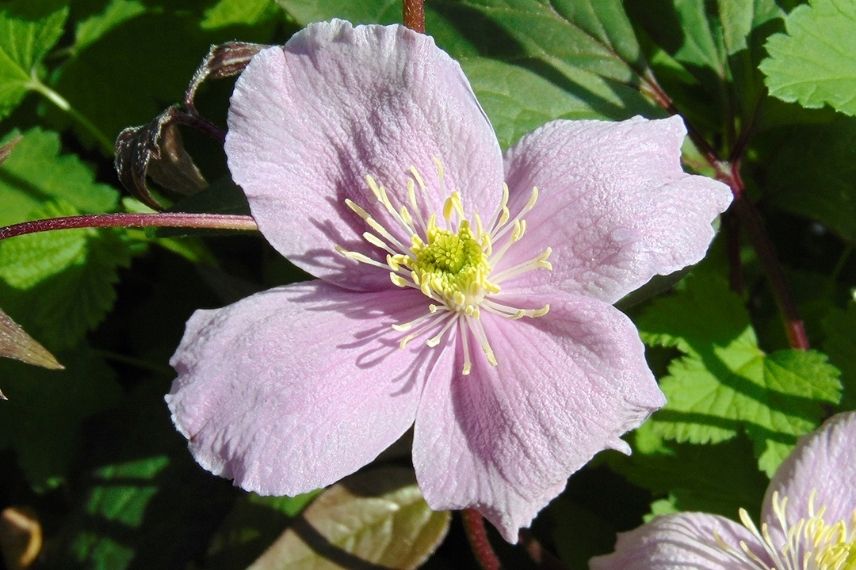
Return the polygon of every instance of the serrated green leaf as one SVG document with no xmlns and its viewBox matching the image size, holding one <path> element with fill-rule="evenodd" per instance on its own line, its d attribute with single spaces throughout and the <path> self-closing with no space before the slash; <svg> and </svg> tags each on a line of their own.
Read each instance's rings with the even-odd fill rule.
<svg viewBox="0 0 856 570">
<path fill-rule="evenodd" d="M 29 234 L 0 242 L 0 278 L 11 287 L 18 289 L 27 289 L 52 276 L 60 273 L 72 265 L 83 263 L 86 257 L 88 239 L 96 234 L 95 230 L 81 229 Z M 34 212 L 34 218 L 49 218 L 76 215 L 78 211 L 66 203 L 57 201 L 48 203 Z"/>
<path fill-rule="evenodd" d="M 310 567 L 318 570 L 360 567 L 373 565 L 404 570 L 419 567 L 436 548 L 445 536 L 450 520 L 449 512 L 433 512 L 424 501 L 411 471 L 399 468 L 389 468 L 365 472 L 352 476 L 322 493 L 303 514 L 300 519 L 277 540 L 250 568 L 260 570 L 294 567 Z"/>
<path fill-rule="evenodd" d="M 763 156 L 769 173 L 763 187 L 771 204 L 788 211 L 820 222 L 852 244 L 856 243 L 856 163 L 853 159 L 853 149 L 856 145 L 856 119 L 839 116 L 833 123 L 818 125 L 803 125 L 771 131 L 769 139 L 774 146 Z"/>
<path fill-rule="evenodd" d="M 851 302 L 845 311 L 836 310 L 830 313 L 823 323 L 823 328 L 826 335 L 826 340 L 823 346 L 824 351 L 829 355 L 830 359 L 841 371 L 844 390 L 840 408 L 844 410 L 856 409 L 856 303 Z"/>
<path fill-rule="evenodd" d="M 45 0 L 37 2 L 30 0 L 17 0 L 0 6 L 0 119 L 6 116 L 21 100 L 32 85 L 42 59 L 60 38 L 68 13 L 67 0 Z"/>
<path fill-rule="evenodd" d="M 272 0 L 220 0 L 207 10 L 200 25 L 204 29 L 215 29 L 238 25 L 255 25 L 271 16 L 271 9 L 274 5 Z"/>
<path fill-rule="evenodd" d="M 41 234 L 20 237 L 0 243 L 0 292 L 9 313 L 29 331 L 41 339 L 44 344 L 55 350 L 72 346 L 88 331 L 100 323 L 115 301 L 114 283 L 118 280 L 117 269 L 130 263 L 130 256 L 127 244 L 113 231 L 69 230 L 67 234 Z M 35 264 L 33 256 L 40 253 L 48 256 Z"/>
<path fill-rule="evenodd" d="M 669 403 L 653 417 L 653 427 L 663 437 L 689 443 L 716 443 L 732 438 L 740 431 L 745 431 L 753 441 L 761 470 L 771 475 L 796 442 L 797 438 L 817 427 L 824 416 L 824 405 L 838 403 L 841 389 L 838 370 L 827 363 L 825 355 L 811 351 L 784 350 L 767 355 L 758 347 L 756 337 L 740 299 L 730 291 L 724 280 L 713 275 L 688 279 L 685 289 L 673 296 L 655 301 L 638 321 L 643 338 L 647 344 L 676 347 L 686 355 L 672 361 L 668 368 L 669 374 L 660 383 Z"/>
<path fill-rule="evenodd" d="M 34 128 L 25 132 L 11 155 L 0 167 L 0 201 L 4 205 L 0 210 L 0 224 L 6 225 L 33 219 L 32 212 L 51 200 L 60 199 L 81 213 L 91 213 L 111 211 L 117 206 L 119 194 L 115 189 L 95 182 L 91 168 L 82 162 L 77 156 L 61 154 L 59 137 L 56 133 Z M 9 140 L 18 134 L 13 132 L 3 140 Z"/>
<path fill-rule="evenodd" d="M 66 366 L 65 371 L 51 371 L 30 367 L 11 361 L 0 361 L 0 373 L 10 401 L 3 403 L 0 415 L 0 447 L 10 447 L 16 451 L 19 464 L 32 486 L 38 490 L 46 490 L 59 485 L 66 475 L 71 462 L 80 449 L 81 422 L 95 413 L 115 405 L 119 392 L 113 372 L 100 358 L 84 349 L 60 355 Z"/>
<path fill-rule="evenodd" d="M 766 45 L 769 57 L 762 62 L 760 68 L 766 76 L 766 83 L 772 95 L 788 102 L 797 102 L 808 108 L 819 108 L 827 104 L 840 112 L 856 117 L 856 59 L 852 56 L 856 49 L 856 4 L 849 0 L 812 0 L 809 5 L 798 6 L 785 18 L 786 33 L 771 36 Z"/>
</svg>

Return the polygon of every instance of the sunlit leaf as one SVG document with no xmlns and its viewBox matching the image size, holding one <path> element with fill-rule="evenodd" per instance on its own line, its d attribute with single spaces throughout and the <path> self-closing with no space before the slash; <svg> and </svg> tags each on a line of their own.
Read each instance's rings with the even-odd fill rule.
<svg viewBox="0 0 856 570">
<path fill-rule="evenodd" d="M 771 37 L 766 46 L 770 56 L 762 62 L 761 69 L 767 77 L 766 83 L 772 95 L 788 102 L 798 102 L 807 108 L 818 108 L 828 104 L 840 112 L 856 117 L 856 60 L 852 57 L 856 49 L 856 4 L 848 0 L 814 0 L 808 5 L 797 6 L 786 18 L 786 34 L 778 34 Z"/>
<path fill-rule="evenodd" d="M 17 0 L 0 5 L 0 120 L 7 115 L 33 86 L 33 81 L 39 74 L 39 66 L 46 54 L 60 38 L 68 13 L 68 0 L 45 0 L 37 2 L 30 0 Z"/>
<path fill-rule="evenodd" d="M 394 468 L 368 471 L 350 477 L 321 494 L 303 514 L 250 568 L 257 570 L 288 568 L 338 569 L 374 565 L 404 570 L 418 567 L 435 549 L 447 533 L 450 517 L 449 512 L 432 512 L 425 502 L 410 470 Z"/>
</svg>

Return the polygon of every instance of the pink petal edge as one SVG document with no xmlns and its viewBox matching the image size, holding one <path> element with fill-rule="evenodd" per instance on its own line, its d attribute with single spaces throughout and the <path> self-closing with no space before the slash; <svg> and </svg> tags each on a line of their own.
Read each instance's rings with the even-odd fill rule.
<svg viewBox="0 0 856 570">
<path fill-rule="evenodd" d="M 708 178 L 684 173 L 680 165 L 681 147 L 686 132 L 681 119 L 677 116 L 661 120 L 648 120 L 638 117 L 620 122 L 554 120 L 526 136 L 505 155 L 506 174 L 511 193 L 510 208 L 513 213 L 528 199 L 533 186 L 539 187 L 541 199 L 526 219 L 529 229 L 520 246 L 512 249 L 502 263 L 508 267 L 533 256 L 546 246 L 552 246 L 553 272 L 532 272 L 508 285 L 520 289 L 547 288 L 587 294 L 612 304 L 658 274 L 665 275 L 702 260 L 715 233 L 710 223 L 731 203 L 731 192 L 724 184 Z"/>
<path fill-rule="evenodd" d="M 452 351 L 400 350 L 396 338 L 390 338 L 390 323 L 410 320 L 425 310 L 419 292 L 400 290 L 371 293 L 348 292 L 318 281 L 266 290 L 219 310 L 197 311 L 188 322 L 185 335 L 171 362 L 179 374 L 166 398 L 176 427 L 189 441 L 190 449 L 199 464 L 212 473 L 234 479 L 237 486 L 263 494 L 294 495 L 331 484 L 372 461 L 382 451 L 399 438 L 412 424 L 424 382 L 429 374 L 441 382 L 451 377 Z"/>
<path fill-rule="evenodd" d="M 842 520 L 849 524 L 856 509 L 856 412 L 839 413 L 829 419 L 816 431 L 803 437 L 789 457 L 782 463 L 768 487 L 762 507 L 762 520 L 768 521 L 773 529 L 779 526 L 772 511 L 772 496 L 774 491 L 778 491 L 781 497 L 788 497 L 788 519 L 792 523 L 808 514 L 808 503 L 810 495 L 815 492 L 815 509 L 826 508 L 824 519 L 828 525 Z"/>
<path fill-rule="evenodd" d="M 528 526 L 538 511 L 563 490 L 568 477 L 604 448 L 628 450 L 619 437 L 639 425 L 665 401 L 645 362 L 644 349 L 632 322 L 616 309 L 597 300 L 564 294 L 538 300 L 551 302 L 551 312 L 542 318 L 511 321 L 483 312 L 482 320 L 500 365 L 490 368 L 474 340 L 473 368 L 471 376 L 460 376 L 462 363 L 460 337 L 453 380 L 437 376 L 428 381 L 417 413 L 413 454 L 417 478 L 427 502 L 435 509 L 478 508 L 509 542 L 516 542 L 519 527 Z"/>
<path fill-rule="evenodd" d="M 714 531 L 733 548 L 738 549 L 741 540 L 754 547 L 756 542 L 746 529 L 729 519 L 716 515 L 689 512 L 659 516 L 651 521 L 631 531 L 619 534 L 613 553 L 592 558 L 589 565 L 590 570 L 733 570 L 741 567 L 715 545 Z M 767 557 L 761 553 L 759 547 L 752 548 L 763 559 Z"/>
<path fill-rule="evenodd" d="M 396 205 L 405 205 L 408 168 L 416 165 L 428 187 L 421 195 L 428 203 L 423 215 L 441 212 L 443 202 L 454 187 L 461 192 L 466 211 L 492 214 L 498 207 L 503 181 L 502 156 L 493 131 L 458 63 L 435 45 L 433 39 L 400 26 L 355 26 L 340 20 L 311 25 L 294 35 L 285 46 L 266 49 L 257 55 L 239 78 L 231 101 L 225 149 L 234 180 L 243 188 L 261 232 L 281 254 L 311 274 L 349 289 L 372 290 L 390 287 L 388 272 L 343 258 L 333 250 L 336 245 L 380 259 L 383 252 L 367 244 L 360 235 L 369 228 L 343 202 L 348 197 L 391 229 L 397 226 L 369 190 L 364 177 L 369 173 L 385 187 Z M 446 191 L 435 170 L 435 156 L 446 166 Z"/>
</svg>

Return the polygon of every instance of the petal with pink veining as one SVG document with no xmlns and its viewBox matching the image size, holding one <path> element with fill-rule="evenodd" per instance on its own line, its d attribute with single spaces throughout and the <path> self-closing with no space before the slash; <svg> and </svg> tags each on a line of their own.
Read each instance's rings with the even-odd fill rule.
<svg viewBox="0 0 856 570">
<path fill-rule="evenodd" d="M 188 438 L 191 451 L 201 465 L 216 474 L 233 479 L 242 488 L 264 494 L 293 495 L 330 484 L 366 465 L 410 427 L 425 379 L 430 373 L 438 382 L 451 377 L 452 351 L 426 351 L 422 347 L 400 350 L 396 338 L 390 338 L 390 324 L 409 320 L 426 311 L 417 291 L 408 290 L 359 293 L 345 291 L 319 281 L 267 290 L 219 310 L 197 311 L 188 322 L 184 338 L 171 362 L 178 374 L 167 399 L 176 427 Z"/>
<path fill-rule="evenodd" d="M 755 544 L 754 538 L 742 526 L 721 516 L 699 513 L 680 513 L 661 516 L 631 531 L 619 534 L 613 553 L 593 558 L 589 566 L 591 570 L 732 570 L 743 567 L 742 563 L 737 562 L 716 546 L 714 532 L 732 548 L 738 551 L 740 540 L 745 541 L 762 560 L 766 557 Z"/>
<path fill-rule="evenodd" d="M 791 524 L 800 518 L 808 516 L 808 502 L 812 492 L 816 493 L 814 504 L 817 512 L 822 507 L 827 508 L 824 517 L 827 524 L 833 524 L 837 521 L 845 521 L 848 525 L 856 510 L 856 412 L 840 413 L 827 420 L 821 428 L 803 438 L 785 462 L 779 467 L 766 492 L 762 512 L 762 520 L 773 521 L 772 496 L 775 491 L 788 499 L 788 517 Z M 771 523 L 771 528 L 777 528 L 778 524 Z"/>
<path fill-rule="evenodd" d="M 391 228 L 393 218 L 368 189 L 364 176 L 371 175 L 385 187 L 396 207 L 409 204 L 406 190 L 410 167 L 415 165 L 428 189 L 415 192 L 423 218 L 439 211 L 452 188 L 460 190 L 466 211 L 491 215 L 498 206 L 503 180 L 502 157 L 493 131 L 458 64 L 435 45 L 433 39 L 400 26 L 357 26 L 339 20 L 311 25 L 293 36 L 284 47 L 268 48 L 256 56 L 238 80 L 231 102 L 226 145 L 229 167 L 236 182 L 243 188 L 261 231 L 279 252 L 313 275 L 351 289 L 389 288 L 389 273 L 342 258 L 333 249 L 337 245 L 378 258 L 379 251 L 359 237 L 369 228 L 345 206 L 344 199 L 349 198 Z M 435 157 L 444 165 L 445 184 L 435 169 Z"/>
<path fill-rule="evenodd" d="M 482 320 L 499 365 L 491 368 L 481 353 L 473 355 L 472 375 L 461 376 L 461 339 L 458 333 L 458 360 L 451 383 L 444 376 L 429 379 L 417 414 L 413 454 L 417 477 L 428 503 L 435 509 L 477 508 L 496 526 L 507 540 L 515 543 L 519 527 L 527 526 L 538 511 L 563 490 L 568 477 L 604 448 L 627 449 L 619 437 L 642 422 L 665 401 L 646 365 L 643 346 L 630 320 L 615 308 L 593 299 L 565 294 L 539 297 L 539 301 L 551 302 L 551 310 L 545 317 L 512 321 L 482 311 Z M 502 298 L 519 306 L 524 299 Z"/>
<path fill-rule="evenodd" d="M 539 187 L 541 199 L 526 217 L 529 229 L 525 238 L 502 262 L 509 267 L 551 246 L 554 271 L 529 273 L 507 286 L 518 288 L 553 288 L 588 294 L 611 303 L 644 284 L 656 274 L 668 274 L 701 260 L 715 233 L 710 223 L 730 205 L 731 193 L 724 184 L 708 178 L 684 173 L 680 164 L 681 146 L 686 132 L 680 117 L 651 121 L 638 117 L 622 122 L 584 121 L 554 121 L 526 136 L 506 155 L 506 174 L 511 192 L 509 204 L 512 214 L 526 202 L 533 186 Z"/>
</svg>

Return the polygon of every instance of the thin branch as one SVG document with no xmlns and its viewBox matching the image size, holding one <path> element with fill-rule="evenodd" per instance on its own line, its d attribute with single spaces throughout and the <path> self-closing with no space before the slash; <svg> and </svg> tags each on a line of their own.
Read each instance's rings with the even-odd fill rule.
<svg viewBox="0 0 856 570">
<path fill-rule="evenodd" d="M 403 0 L 403 22 L 405 26 L 420 33 L 425 33 L 425 23 L 424 0 Z"/>
<path fill-rule="evenodd" d="M 473 553 L 482 570 L 501 570 L 501 564 L 489 541 L 483 518 L 477 510 L 473 509 L 463 509 L 461 513 L 462 522 Z"/>
<path fill-rule="evenodd" d="M 749 141 L 753 127 L 753 123 L 748 124 L 740 134 L 729 161 L 723 161 L 716 151 L 683 115 L 689 137 L 716 172 L 717 178 L 729 185 L 734 198 L 732 208 L 757 254 L 762 268 L 770 284 L 790 347 L 806 351 L 810 346 L 803 322 L 786 282 L 772 242 L 764 227 L 762 219 L 754 205 L 745 195 L 745 186 L 740 175 L 740 163 Z M 650 73 L 644 79 L 645 85 L 656 102 L 667 111 L 674 114 L 680 114 L 672 100 L 659 85 Z"/>
<path fill-rule="evenodd" d="M 75 109 L 66 99 L 33 76 L 28 85 L 30 89 L 40 94 L 52 103 L 58 108 L 67 114 L 92 136 L 106 156 L 112 156 L 113 152 L 113 141 L 106 135 L 93 123 L 87 118 Z"/>
<path fill-rule="evenodd" d="M 51 218 L 24 222 L 0 228 L 0 240 L 22 235 L 48 231 L 84 228 L 129 228 L 162 227 L 197 229 L 214 229 L 244 231 L 257 231 L 258 227 L 252 217 L 245 215 L 233 215 L 198 213 L 158 213 L 152 214 L 112 213 Z"/>
<path fill-rule="evenodd" d="M 733 209 L 753 246 L 757 253 L 759 262 L 770 284 L 776 304 L 780 313 L 790 347 L 801 350 L 808 350 L 810 346 L 804 325 L 786 282 L 785 276 L 776 254 L 774 246 L 764 227 L 762 219 L 758 211 L 745 195 L 745 187 L 742 180 L 739 160 L 731 164 L 730 174 L 724 181 L 728 183 L 734 195 Z"/>
</svg>

